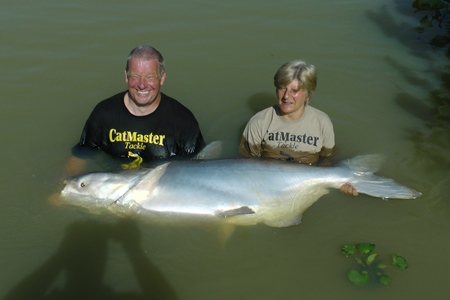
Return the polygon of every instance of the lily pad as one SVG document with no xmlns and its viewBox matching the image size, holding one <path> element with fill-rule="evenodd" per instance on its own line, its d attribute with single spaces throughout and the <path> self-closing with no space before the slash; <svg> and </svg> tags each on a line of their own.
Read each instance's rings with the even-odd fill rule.
<svg viewBox="0 0 450 300">
<path fill-rule="evenodd" d="M 379 277 L 379 282 L 384 285 L 387 286 L 391 284 L 392 280 L 389 276 L 385 275 L 383 275 Z"/>
<path fill-rule="evenodd" d="M 376 258 L 378 254 L 374 253 L 370 254 L 366 259 L 366 262 L 369 267 L 372 263 L 373 263 Z"/>
<path fill-rule="evenodd" d="M 393 254 L 392 257 L 392 264 L 396 265 L 398 267 L 402 270 L 406 269 L 408 266 L 407 260 L 402 257 L 397 255 L 398 254 Z"/>
<path fill-rule="evenodd" d="M 362 260 L 359 258 L 355 256 L 355 259 L 358 264 L 363 265 L 364 265 Z"/>
<path fill-rule="evenodd" d="M 357 245 L 356 243 L 356 247 L 361 253 L 365 254 L 369 254 L 372 253 L 375 249 L 375 244 L 367 243 L 358 243 Z"/>
<path fill-rule="evenodd" d="M 360 273 L 354 270 L 350 270 L 347 274 L 348 279 L 354 284 L 357 286 L 362 286 L 366 285 L 369 281 L 369 276 L 367 271 L 363 271 Z"/>
<path fill-rule="evenodd" d="M 360 266 L 359 271 L 353 270 L 348 271 L 347 276 L 352 283 L 357 286 L 365 286 L 370 280 L 370 276 L 373 278 L 378 280 L 380 284 L 387 286 L 392 283 L 392 279 L 384 273 L 387 266 L 378 254 L 374 252 L 375 248 L 375 244 L 367 243 L 359 243 L 354 245 L 348 244 L 344 244 L 341 249 L 341 254 L 347 257 L 352 256 Z M 408 263 L 403 257 L 393 254 L 392 257 L 392 264 L 403 270 L 404 269 L 408 268 Z"/>
<path fill-rule="evenodd" d="M 345 244 L 341 249 L 341 254 L 347 257 L 354 254 L 354 249 L 355 249 L 353 245 L 349 244 Z"/>
</svg>

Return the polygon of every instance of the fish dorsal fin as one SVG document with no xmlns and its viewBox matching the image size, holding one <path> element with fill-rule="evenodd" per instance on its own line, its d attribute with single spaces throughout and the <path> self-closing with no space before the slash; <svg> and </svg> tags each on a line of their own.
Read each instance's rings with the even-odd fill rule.
<svg viewBox="0 0 450 300">
<path fill-rule="evenodd" d="M 164 174 L 170 162 L 161 165 L 149 171 L 148 173 L 144 174 L 134 186 L 117 201 L 124 203 L 131 201 L 140 204 L 147 199 L 149 195 L 150 195 L 160 179 Z"/>
<path fill-rule="evenodd" d="M 256 212 L 249 207 L 247 206 L 243 206 L 241 207 L 224 211 L 222 211 L 216 212 L 216 215 L 225 218 L 230 217 L 238 215 L 242 215 L 253 214 Z"/>
<path fill-rule="evenodd" d="M 222 141 L 214 141 L 210 143 L 197 154 L 193 159 L 196 160 L 200 160 L 215 159 L 220 158 L 222 151 Z"/>
</svg>

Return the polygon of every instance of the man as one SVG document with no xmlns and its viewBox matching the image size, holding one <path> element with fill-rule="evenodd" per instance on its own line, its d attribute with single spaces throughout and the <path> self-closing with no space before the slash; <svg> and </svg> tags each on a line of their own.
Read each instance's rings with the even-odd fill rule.
<svg viewBox="0 0 450 300">
<path fill-rule="evenodd" d="M 148 161 L 176 156 L 193 155 L 199 152 L 205 145 L 198 123 L 192 112 L 176 100 L 166 95 L 160 91 L 166 77 L 163 57 L 157 49 L 147 45 L 141 45 L 132 50 L 128 57 L 125 70 L 125 80 L 129 89 L 100 102 L 94 109 L 86 122 L 79 142 L 72 150 L 73 155 L 66 164 L 65 175 L 78 175 L 83 171 L 86 164 L 86 158 L 91 158 L 100 149 L 114 157 L 121 157 L 131 164 L 123 166 L 134 167 L 132 160 Z"/>
</svg>

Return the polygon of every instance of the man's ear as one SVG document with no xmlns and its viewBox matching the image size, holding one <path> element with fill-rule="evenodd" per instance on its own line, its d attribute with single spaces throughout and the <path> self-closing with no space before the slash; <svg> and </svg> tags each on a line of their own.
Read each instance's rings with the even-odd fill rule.
<svg viewBox="0 0 450 300">
<path fill-rule="evenodd" d="M 160 84 L 162 86 L 165 80 L 166 74 L 165 72 L 164 72 L 161 77 Z"/>
</svg>

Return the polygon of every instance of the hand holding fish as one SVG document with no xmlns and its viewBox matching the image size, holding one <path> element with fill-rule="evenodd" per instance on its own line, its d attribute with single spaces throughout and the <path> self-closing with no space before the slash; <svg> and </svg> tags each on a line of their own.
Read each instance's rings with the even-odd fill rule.
<svg viewBox="0 0 450 300">
<path fill-rule="evenodd" d="M 345 184 L 341 186 L 340 191 L 345 194 L 353 195 L 354 196 L 358 196 L 358 192 L 357 192 L 356 188 L 355 188 L 349 183 L 345 183 Z"/>
</svg>

